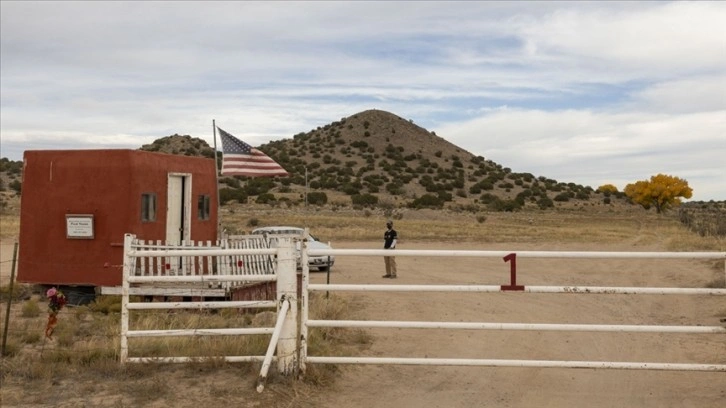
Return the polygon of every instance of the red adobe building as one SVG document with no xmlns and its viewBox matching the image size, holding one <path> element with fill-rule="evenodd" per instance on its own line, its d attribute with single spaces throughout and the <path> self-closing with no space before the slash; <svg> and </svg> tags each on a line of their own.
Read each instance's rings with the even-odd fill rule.
<svg viewBox="0 0 726 408">
<path fill-rule="evenodd" d="M 218 232 L 218 203 L 215 159 L 183 156 L 136 150 L 115 150 L 54 150 L 25 152 L 22 188 L 18 264 L 18 281 L 26 283 L 87 287 L 122 285 L 123 234 L 130 233 L 143 240 L 160 240 L 178 244 L 184 241 L 216 241 Z"/>
</svg>

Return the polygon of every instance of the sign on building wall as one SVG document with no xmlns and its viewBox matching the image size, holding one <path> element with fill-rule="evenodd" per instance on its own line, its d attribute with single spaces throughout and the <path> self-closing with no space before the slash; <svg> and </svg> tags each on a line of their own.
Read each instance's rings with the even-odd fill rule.
<svg viewBox="0 0 726 408">
<path fill-rule="evenodd" d="M 67 239 L 94 239 L 94 220 L 93 215 L 75 214 L 66 214 L 66 223 Z"/>
</svg>

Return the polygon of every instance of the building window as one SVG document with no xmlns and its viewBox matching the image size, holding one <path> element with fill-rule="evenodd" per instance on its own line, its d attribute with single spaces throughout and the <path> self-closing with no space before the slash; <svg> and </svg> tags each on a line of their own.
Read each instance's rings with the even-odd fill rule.
<svg viewBox="0 0 726 408">
<path fill-rule="evenodd" d="M 156 221 L 156 193 L 143 193 L 141 199 L 141 218 L 142 222 L 152 222 Z"/>
<path fill-rule="evenodd" d="M 198 195 L 198 220 L 210 220 L 210 195 Z"/>
</svg>

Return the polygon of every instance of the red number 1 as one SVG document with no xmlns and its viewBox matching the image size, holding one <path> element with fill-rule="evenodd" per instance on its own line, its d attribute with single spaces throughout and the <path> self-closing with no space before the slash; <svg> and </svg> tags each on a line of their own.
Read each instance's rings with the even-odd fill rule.
<svg viewBox="0 0 726 408">
<path fill-rule="evenodd" d="M 502 285 L 501 290 L 505 291 L 509 291 L 513 290 L 518 291 L 523 291 L 525 286 L 516 284 L 516 253 L 511 253 L 504 257 L 503 258 L 504 262 L 510 262 L 510 285 Z"/>
</svg>

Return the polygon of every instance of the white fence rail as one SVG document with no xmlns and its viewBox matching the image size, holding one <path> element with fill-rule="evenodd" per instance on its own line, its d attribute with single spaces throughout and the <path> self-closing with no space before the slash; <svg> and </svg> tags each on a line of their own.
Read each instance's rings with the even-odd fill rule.
<svg viewBox="0 0 726 408">
<path fill-rule="evenodd" d="M 642 325 L 563 324 L 460 322 L 316 320 L 309 318 L 309 302 L 306 298 L 311 291 L 396 292 L 479 292 L 483 293 L 502 292 L 584 294 L 703 295 L 726 296 L 726 289 L 710 288 L 623 287 L 561 286 L 527 286 L 516 283 L 516 262 L 517 258 L 662 259 L 726 259 L 726 252 L 604 252 L 550 251 L 481 251 L 459 250 L 395 250 L 395 257 L 499 257 L 510 263 L 510 281 L 508 285 L 392 285 L 310 284 L 307 274 L 303 282 L 302 339 L 308 338 L 308 329 L 320 327 L 426 329 L 569 331 L 714 334 L 726 335 L 726 326 L 666 326 Z M 301 368 L 304 373 L 307 363 L 347 364 L 445 365 L 466 366 L 600 368 L 640 370 L 717 371 L 726 373 L 726 364 L 701 364 L 589 361 L 508 360 L 484 359 L 371 357 L 307 356 L 307 347 L 302 347 Z M 391 256 L 391 250 L 349 249 L 310 249 L 308 255 L 363 256 Z"/>
<path fill-rule="evenodd" d="M 261 361 L 263 365 L 258 384 L 258 390 L 262 390 L 272 361 L 276 360 L 280 369 L 291 370 L 294 366 L 296 331 L 290 319 L 297 319 L 296 309 L 292 311 L 290 306 L 297 297 L 297 283 L 294 244 L 291 239 L 280 239 L 276 250 L 257 243 L 255 248 L 242 244 L 225 247 L 156 246 L 150 247 L 127 233 L 124 242 L 123 278 L 120 293 L 122 297 L 120 346 L 120 363 L 139 362 L 182 362 L 199 361 L 198 357 L 187 356 L 173 357 L 161 357 L 129 356 L 129 338 L 218 336 L 271 335 L 272 339 L 265 356 L 218 356 L 228 362 L 244 362 Z M 220 308 L 266 308 L 277 309 L 278 315 L 276 325 L 272 327 L 206 328 L 142 330 L 130 328 L 130 315 L 131 311 L 170 309 L 215 309 Z M 177 284 L 179 289 L 178 294 L 188 294 L 179 285 L 219 283 L 230 286 L 250 282 L 277 282 L 277 301 L 240 301 L 130 302 L 131 284 Z M 152 293 L 137 287 L 137 294 Z M 180 269 L 175 270 L 172 266 L 176 261 Z M 187 274 L 177 274 L 181 270 L 190 272 Z M 278 277 L 274 270 L 282 273 L 283 277 Z M 273 355 L 277 349 L 277 358 Z"/>
</svg>

